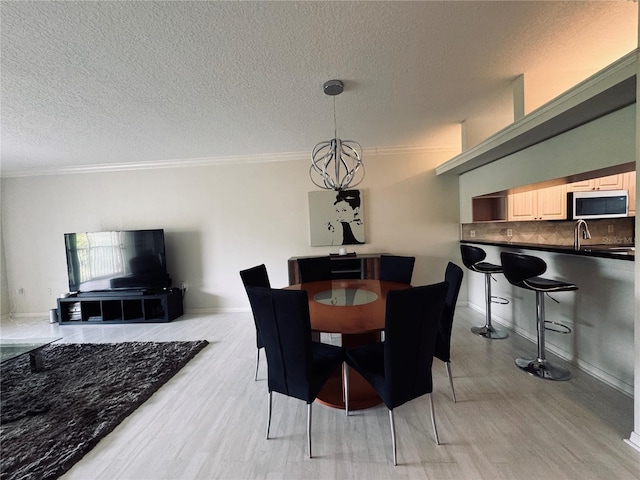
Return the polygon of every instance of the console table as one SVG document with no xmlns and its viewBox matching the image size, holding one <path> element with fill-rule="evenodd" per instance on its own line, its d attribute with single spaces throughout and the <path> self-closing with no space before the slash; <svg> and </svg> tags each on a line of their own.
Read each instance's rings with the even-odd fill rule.
<svg viewBox="0 0 640 480">
<path fill-rule="evenodd" d="M 124 293 L 120 294 L 101 295 L 98 293 L 72 296 L 58 299 L 58 320 L 59 324 L 114 323 L 138 323 L 169 322 L 183 314 L 182 290 L 178 289 L 171 289 L 166 291 L 133 295 Z"/>
<path fill-rule="evenodd" d="M 379 270 L 380 256 L 385 253 L 373 253 L 369 254 L 363 254 L 331 255 L 332 267 L 332 274 L 335 279 L 370 279 L 374 280 L 379 279 Z M 319 256 L 307 256 L 305 257 L 291 257 L 288 261 L 289 284 L 292 285 L 300 283 L 300 279 L 297 259 L 306 258 L 313 258 Z"/>
</svg>

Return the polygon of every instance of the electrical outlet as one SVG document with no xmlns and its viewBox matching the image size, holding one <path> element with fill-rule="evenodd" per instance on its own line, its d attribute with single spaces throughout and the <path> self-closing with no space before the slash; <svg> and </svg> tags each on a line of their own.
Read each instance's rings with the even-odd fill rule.
<svg viewBox="0 0 640 480">
<path fill-rule="evenodd" d="M 608 233 L 614 233 L 614 225 L 608 225 Z"/>
<path fill-rule="evenodd" d="M 506 237 L 512 237 L 513 235 L 512 229 L 507 229 L 506 235 L 508 236 Z"/>
<path fill-rule="evenodd" d="M 181 288 L 183 292 L 186 292 L 188 288 L 188 283 L 185 281 L 183 281 L 181 285 Z"/>
<path fill-rule="evenodd" d="M 475 230 L 470 230 L 470 236 L 471 238 L 475 238 L 475 232 L 476 234 Z"/>
<path fill-rule="evenodd" d="M 49 296 L 50 295 L 52 294 L 52 290 L 51 288 L 47 288 L 47 292 Z"/>
</svg>

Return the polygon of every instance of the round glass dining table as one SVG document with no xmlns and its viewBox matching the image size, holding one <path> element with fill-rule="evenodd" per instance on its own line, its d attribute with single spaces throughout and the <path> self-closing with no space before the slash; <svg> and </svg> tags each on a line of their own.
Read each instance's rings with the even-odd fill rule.
<svg viewBox="0 0 640 480">
<path fill-rule="evenodd" d="M 287 289 L 305 290 L 308 295 L 311 327 L 315 340 L 319 340 L 319 333 L 341 334 L 341 345 L 347 349 L 366 344 L 381 341 L 381 333 L 385 328 L 386 296 L 388 291 L 411 288 L 407 284 L 377 280 L 357 279 L 346 279 L 313 282 L 291 285 Z M 354 410 L 368 408 L 378 404 L 382 401 L 370 385 L 352 368 L 349 373 L 350 393 L 349 408 Z M 342 369 L 338 367 L 327 382 L 317 398 L 319 402 L 332 407 L 344 409 L 342 374 Z"/>
</svg>

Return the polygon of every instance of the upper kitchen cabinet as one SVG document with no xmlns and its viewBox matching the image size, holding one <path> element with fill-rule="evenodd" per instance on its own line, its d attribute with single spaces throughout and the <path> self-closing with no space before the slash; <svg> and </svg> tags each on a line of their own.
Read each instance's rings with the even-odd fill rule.
<svg viewBox="0 0 640 480">
<path fill-rule="evenodd" d="M 566 220 L 567 216 L 567 192 L 592 191 L 621 190 L 628 190 L 629 205 L 628 216 L 635 216 L 636 182 L 636 171 L 627 171 L 623 173 L 602 176 L 564 184 L 557 184 L 567 180 L 563 178 L 553 180 L 554 186 L 546 186 L 549 182 L 518 187 L 510 190 L 472 198 L 473 206 L 472 222 L 504 221 Z M 596 172 L 585 172 L 577 176 L 592 175 Z M 635 168 L 635 164 L 626 164 L 624 168 Z"/>
<path fill-rule="evenodd" d="M 628 190 L 628 199 L 629 203 L 628 216 L 635 216 L 636 188 L 636 174 L 635 170 L 612 175 L 605 176 L 567 184 L 567 192 L 587 191 Z"/>
<path fill-rule="evenodd" d="M 507 221 L 507 197 L 506 193 L 498 193 L 496 194 L 472 198 L 473 222 L 486 222 Z"/>
<path fill-rule="evenodd" d="M 625 174 L 617 174 L 578 182 L 574 182 L 567 185 L 567 192 L 587 191 L 608 190 L 618 190 L 625 189 L 624 185 L 625 183 Z"/>
<path fill-rule="evenodd" d="M 636 172 L 634 171 L 623 173 L 623 189 L 628 191 L 628 200 L 629 204 L 628 209 L 628 216 L 636 216 Z"/>
<path fill-rule="evenodd" d="M 564 220 L 567 216 L 566 185 L 559 185 L 537 189 L 515 189 L 509 192 L 507 204 L 508 206 L 508 221 L 514 221 L 557 220 Z"/>
</svg>

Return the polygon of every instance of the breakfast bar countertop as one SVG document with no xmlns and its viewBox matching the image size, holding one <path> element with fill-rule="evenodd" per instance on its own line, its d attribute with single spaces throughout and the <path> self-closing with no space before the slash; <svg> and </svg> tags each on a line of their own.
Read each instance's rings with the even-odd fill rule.
<svg viewBox="0 0 640 480">
<path fill-rule="evenodd" d="M 589 245 L 585 245 L 576 251 L 572 245 L 559 245 L 510 242 L 504 242 L 489 240 L 460 240 L 460 243 L 470 244 L 489 245 L 500 247 L 508 247 L 568 254 L 582 256 L 606 258 L 631 261 L 635 261 L 635 247 L 631 245 L 605 244 Z"/>
</svg>

